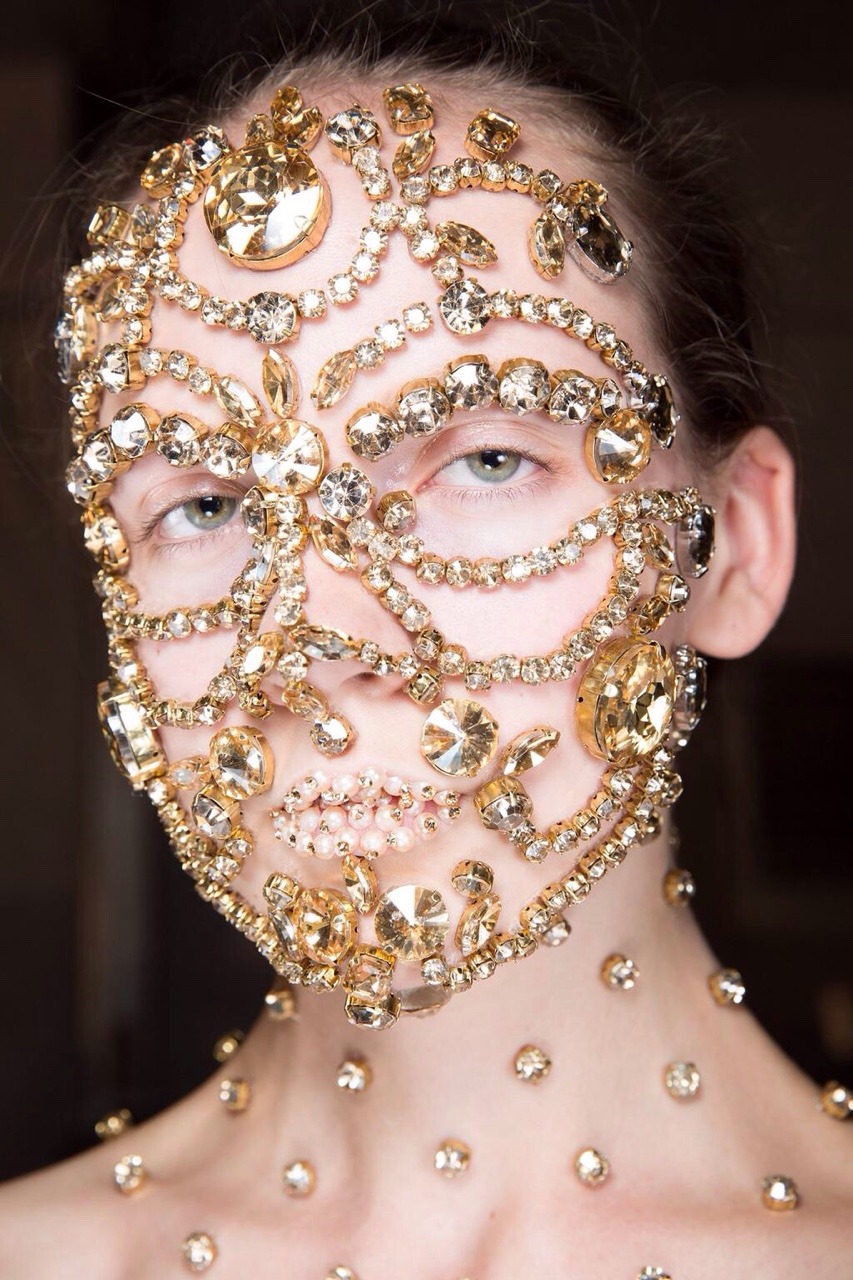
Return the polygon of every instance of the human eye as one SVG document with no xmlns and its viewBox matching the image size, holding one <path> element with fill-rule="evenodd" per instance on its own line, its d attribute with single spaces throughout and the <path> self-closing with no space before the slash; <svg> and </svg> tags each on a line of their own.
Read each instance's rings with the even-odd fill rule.
<svg viewBox="0 0 853 1280">
<path fill-rule="evenodd" d="M 451 449 L 421 491 L 435 492 L 439 498 L 461 504 L 495 500 L 519 501 L 538 492 L 549 481 L 556 469 L 554 461 L 540 452 L 499 437 L 475 441 L 466 441 Z"/>
<path fill-rule="evenodd" d="M 150 543 L 155 550 L 176 551 L 199 545 L 207 545 L 214 539 L 229 533 L 234 529 L 242 530 L 242 524 L 238 519 L 240 498 L 236 494 L 212 489 L 209 483 L 196 491 L 164 497 L 160 504 L 146 516 L 139 541 Z"/>
</svg>

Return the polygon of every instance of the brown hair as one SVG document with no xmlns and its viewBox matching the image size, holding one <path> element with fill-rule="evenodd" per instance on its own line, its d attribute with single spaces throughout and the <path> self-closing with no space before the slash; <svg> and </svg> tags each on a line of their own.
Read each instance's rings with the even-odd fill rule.
<svg viewBox="0 0 853 1280">
<path fill-rule="evenodd" d="M 362 86 L 416 78 L 455 102 L 469 98 L 475 85 L 477 107 L 507 91 L 531 130 L 565 136 L 590 162 L 590 173 L 610 188 L 616 210 L 625 210 L 637 244 L 634 268 L 656 345 L 664 357 L 697 459 L 712 466 L 726 457 L 746 429 L 763 420 L 787 435 L 788 425 L 767 385 L 766 366 L 756 352 L 756 329 L 763 319 L 756 300 L 757 248 L 727 186 L 727 153 L 720 135 L 696 119 L 686 104 L 673 104 L 629 73 L 618 89 L 595 74 L 610 51 L 606 41 L 580 43 L 573 38 L 568 55 L 531 28 L 523 13 L 463 33 L 445 16 L 390 18 L 376 5 L 335 23 L 318 17 L 275 64 L 266 59 L 253 67 L 244 53 L 219 62 L 191 95 L 131 114 L 112 131 L 85 172 L 85 207 L 91 207 L 93 186 L 100 200 L 123 198 L 152 150 L 204 123 L 223 121 L 257 94 L 269 96 L 276 85 L 288 81 L 351 94 Z"/>
</svg>

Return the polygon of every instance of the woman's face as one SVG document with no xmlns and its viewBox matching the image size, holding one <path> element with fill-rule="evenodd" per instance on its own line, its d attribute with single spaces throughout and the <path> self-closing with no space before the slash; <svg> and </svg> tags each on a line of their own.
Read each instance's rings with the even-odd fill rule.
<svg viewBox="0 0 853 1280">
<path fill-rule="evenodd" d="M 270 714 L 255 720 L 233 700 L 215 726 L 160 727 L 158 736 L 169 763 L 207 755 L 212 735 L 229 726 L 248 726 L 268 743 L 270 788 L 243 800 L 241 826 L 254 835 L 254 849 L 234 883 L 259 911 L 267 910 L 262 888 L 273 871 L 343 893 L 341 849 L 369 858 L 381 894 L 404 884 L 438 890 L 449 910 L 448 955 L 459 956 L 452 934 L 467 902 L 451 885 L 460 860 L 477 858 L 491 866 L 501 906 L 498 929 L 509 929 L 544 885 L 569 872 L 575 853 L 551 853 L 543 866 L 522 856 L 503 832 L 486 828 L 472 800 L 485 782 L 500 775 L 499 752 L 524 731 L 550 726 L 560 737 L 549 757 L 520 778 L 534 802 L 531 819 L 540 832 L 578 813 L 599 790 L 607 762 L 590 754 L 576 729 L 576 701 L 588 663 L 579 659 L 570 677 L 538 684 L 516 679 L 473 690 L 449 671 L 436 701 L 420 704 L 408 694 L 405 674 L 381 675 L 352 656 L 311 662 L 305 677 L 355 730 L 351 746 L 337 758 L 324 755 L 312 741 L 309 722 L 281 704 L 288 677 L 274 666 L 260 684 L 272 702 Z M 276 348 L 293 362 L 301 391 L 291 417 L 310 424 L 325 440 L 327 473 L 349 464 L 364 473 L 376 491 L 370 519 L 382 494 L 405 489 L 416 500 L 416 521 L 409 529 L 435 557 L 503 560 L 563 539 L 582 518 L 617 499 L 627 486 L 602 483 L 585 459 L 586 425 L 554 421 L 543 409 L 518 414 L 497 402 L 457 412 L 434 434 L 408 435 L 388 454 L 369 461 L 353 454 L 345 429 L 355 412 L 373 401 L 392 409 L 405 383 L 426 377 L 443 381 L 449 362 L 480 353 L 497 372 L 506 360 L 528 356 L 554 371 L 573 369 L 595 380 L 617 377 L 585 343 L 552 325 L 493 318 L 479 333 L 459 334 L 446 327 L 437 304 L 442 288 L 395 230 L 375 279 L 361 285 L 356 301 L 302 324 L 296 340 Z M 120 473 L 109 498 L 131 551 L 127 577 L 138 590 L 140 611 L 161 615 L 221 599 L 249 560 L 254 544 L 241 515 L 241 499 L 260 479 L 253 467 L 230 479 L 216 478 L 204 465 L 176 466 L 151 450 Z M 611 593 L 615 543 L 607 533 L 554 571 L 487 588 L 429 583 L 395 559 L 392 573 L 429 611 L 432 625 L 473 660 L 554 654 Z M 527 250 L 529 228 L 541 210 L 524 195 L 473 189 L 429 201 L 429 222 L 455 220 L 484 232 L 497 249 L 497 264 L 466 270 L 489 290 L 565 296 L 596 320 L 609 322 L 649 370 L 664 372 L 632 273 L 608 286 L 594 282 L 569 259 L 559 277 L 549 282 L 536 273 Z M 212 294 L 238 300 L 268 289 L 295 296 L 347 267 L 372 210 L 354 170 L 331 157 L 322 139 L 311 156 L 327 178 L 332 217 L 319 245 L 293 264 L 259 273 L 233 263 L 217 248 L 206 224 L 202 199 L 191 205 L 179 254 L 180 271 Z M 366 585 L 357 572 L 336 572 L 309 537 L 303 552 L 305 620 L 398 655 L 411 651 L 415 637 Z M 261 362 L 268 349 L 246 333 L 207 326 L 200 317 L 158 297 L 151 313 L 151 345 L 191 353 L 201 366 L 237 377 L 265 404 Z M 206 634 L 136 644 L 158 699 L 196 700 L 228 665 L 238 631 L 220 626 Z M 476 701 L 497 724 L 497 747 L 471 776 L 441 772 L 421 749 L 424 723 L 444 698 Z M 421 301 L 433 316 L 426 332 L 412 332 L 374 368 L 359 369 L 348 392 L 331 408 L 318 410 L 309 394 L 322 365 Z M 126 404 L 143 402 L 159 417 L 188 412 L 214 432 L 226 417 L 211 396 L 195 395 L 185 383 L 163 375 L 135 390 L 104 397 L 102 427 Z M 565 149 L 525 134 L 517 150 L 534 171 L 553 166 L 565 181 L 593 175 Z M 650 463 L 630 487 L 675 489 L 693 479 L 679 469 L 684 450 L 652 447 Z M 444 117 L 432 163 L 450 163 L 461 153 L 466 119 Z M 275 616 L 282 597 L 274 592 L 256 631 L 290 645 L 291 633 Z M 669 648 L 685 639 L 685 614 L 674 611 L 652 638 Z M 401 782 L 457 792 L 461 801 L 415 788 L 410 809 L 394 814 Z M 341 805 L 317 799 L 323 776 L 343 779 Z M 358 942 L 382 943 L 369 912 L 358 919 Z M 304 495 L 309 513 L 328 520 L 315 487 Z M 399 972 L 416 981 L 420 966 L 402 956 Z M 643 259 L 642 229 L 623 225 Z M 177 792 L 189 812 L 197 781 Z M 656 568 L 645 568 L 643 594 L 654 589 Z M 378 773 L 360 792 L 358 779 L 367 769 Z M 608 206 L 627 225 L 616 194 Z M 102 330 L 102 341 L 117 341 L 116 326 Z M 345 104 L 320 103 L 331 114 Z"/>
</svg>

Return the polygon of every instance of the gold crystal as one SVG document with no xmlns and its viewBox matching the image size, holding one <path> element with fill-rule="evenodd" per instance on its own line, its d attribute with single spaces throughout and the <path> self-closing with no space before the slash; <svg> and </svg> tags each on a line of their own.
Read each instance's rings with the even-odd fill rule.
<svg viewBox="0 0 853 1280">
<path fill-rule="evenodd" d="M 682 908 L 688 906 L 696 896 L 696 884 L 691 872 L 682 868 L 671 868 L 665 875 L 663 883 L 663 894 L 668 905 Z"/>
<path fill-rule="evenodd" d="M 374 919 L 376 934 L 381 944 L 396 956 L 406 960 L 421 960 L 439 950 L 443 946 L 449 927 L 449 918 L 446 905 L 438 892 L 418 885 L 401 885 L 381 895 Z"/>
<path fill-rule="evenodd" d="M 348 1019 L 353 1025 L 376 1030 L 388 1028 L 396 1022 L 401 1010 L 401 1002 L 398 996 L 390 995 L 376 999 L 366 999 L 354 994 L 348 994 L 345 1000 L 345 1012 Z"/>
<path fill-rule="evenodd" d="M 654 642 L 616 638 L 601 646 L 598 657 L 587 669 L 578 691 L 576 707 L 576 722 L 581 741 L 593 755 L 619 765 L 634 763 L 654 750 L 665 736 L 671 716 L 675 691 L 675 671 L 663 647 Z"/>
<path fill-rule="evenodd" d="M 454 1178 L 465 1172 L 470 1164 L 471 1150 L 467 1143 L 457 1139 L 446 1139 L 435 1152 L 434 1165 L 436 1171 L 449 1178 Z"/>
<path fill-rule="evenodd" d="M 105 681 L 98 686 L 98 712 L 102 730 L 114 763 L 135 789 L 140 790 L 147 781 L 165 771 L 166 761 L 153 732 L 143 717 L 142 710 L 136 699 L 116 682 Z"/>
<path fill-rule="evenodd" d="M 357 554 L 345 532 L 331 520 L 312 517 L 310 527 L 311 536 L 317 550 L 324 561 L 339 572 L 355 570 L 358 565 Z"/>
<path fill-rule="evenodd" d="M 323 121 L 322 114 L 317 107 L 305 107 L 301 95 L 295 86 L 288 85 L 277 91 L 270 106 L 270 117 L 277 133 L 286 143 L 308 149 L 314 144 L 322 127 Z"/>
<path fill-rule="evenodd" d="M 320 369 L 310 394 L 318 410 L 327 409 L 335 404 L 344 396 L 351 386 L 358 366 L 354 352 L 350 349 L 335 352 Z"/>
<path fill-rule="evenodd" d="M 326 446 L 322 435 L 308 424 L 296 419 L 286 419 L 266 427 L 258 437 L 252 457 L 253 467 L 258 477 L 269 487 L 285 493 L 300 494 L 310 491 L 318 484 L 326 465 Z"/>
<path fill-rule="evenodd" d="M 148 1178 L 147 1170 L 140 1156 L 136 1154 L 131 1154 L 120 1159 L 115 1165 L 113 1171 L 113 1177 L 114 1183 L 118 1190 L 126 1195 L 131 1195 L 142 1189 Z"/>
<path fill-rule="evenodd" d="M 251 429 L 261 421 L 263 415 L 260 403 L 246 385 L 231 375 L 225 375 L 214 382 L 214 396 L 220 408 L 231 418 Z"/>
<path fill-rule="evenodd" d="M 219 1100 L 228 1111 L 238 1113 L 246 1110 L 251 1100 L 251 1085 L 244 1078 L 221 1080 L 219 1087 Z"/>
<path fill-rule="evenodd" d="M 351 994 L 363 999 L 374 999 L 385 998 L 391 994 L 391 982 L 396 957 L 392 953 L 381 948 L 362 945 L 357 948 L 348 964 L 344 980 L 344 986 Z"/>
<path fill-rule="evenodd" d="M 826 1083 L 820 1091 L 820 1107 L 827 1115 L 839 1120 L 848 1120 L 853 1118 L 853 1090 L 837 1081 L 832 1080 Z"/>
<path fill-rule="evenodd" d="M 797 1186 L 793 1179 L 788 1176 L 779 1174 L 765 1176 L 762 1182 L 761 1193 L 763 1205 L 773 1211 L 790 1211 L 796 1209 L 799 1205 L 799 1194 Z"/>
<path fill-rule="evenodd" d="M 298 376 L 294 365 L 290 358 L 274 350 L 269 350 L 265 355 L 262 364 L 262 383 L 265 395 L 272 411 L 279 418 L 290 418 L 297 411 L 299 396 Z"/>
<path fill-rule="evenodd" d="M 401 180 L 422 172 L 429 163 L 435 148 L 436 141 L 432 131 L 422 130 L 411 134 L 399 143 L 392 162 L 392 169 L 396 177 Z"/>
<path fill-rule="evenodd" d="M 527 771 L 541 764 L 550 752 L 558 743 L 560 736 L 559 730 L 551 726 L 539 726 L 519 735 L 502 751 L 499 760 L 502 771 L 505 775 L 517 775 Z"/>
<path fill-rule="evenodd" d="M 533 1084 L 539 1084 L 550 1072 L 552 1065 L 551 1060 L 545 1052 L 537 1046 L 526 1044 L 515 1055 L 513 1066 L 517 1079 Z"/>
<path fill-rule="evenodd" d="M 370 912 L 375 906 L 378 895 L 378 883 L 375 873 L 367 860 L 347 853 L 341 860 L 341 868 L 344 884 L 358 912 L 364 914 Z"/>
<path fill-rule="evenodd" d="M 477 860 L 466 860 L 456 864 L 451 873 L 451 881 L 455 889 L 464 897 L 472 901 L 479 900 L 489 893 L 493 884 L 493 871 L 487 864 Z"/>
<path fill-rule="evenodd" d="M 183 162 L 183 153 L 180 144 L 172 144 L 153 153 L 141 176 L 140 185 L 153 196 L 160 197 L 169 195 L 180 172 Z"/>
<path fill-rule="evenodd" d="M 635 479 L 646 467 L 650 459 L 651 431 L 645 419 L 630 409 L 621 409 L 602 421 L 589 425 L 585 440 L 585 454 L 588 465 L 593 474 L 606 483 L 626 484 Z"/>
<path fill-rule="evenodd" d="M 289 982 L 277 983 L 277 984 L 266 993 L 264 1000 L 267 1016 L 274 1021 L 285 1021 L 294 1017 L 296 1010 L 296 1001 L 294 992 Z"/>
<path fill-rule="evenodd" d="M 546 211 L 539 216 L 531 226 L 528 239 L 528 248 L 531 261 L 539 274 L 547 279 L 552 279 L 559 275 L 563 269 L 565 262 L 566 243 L 564 233 L 561 225 L 554 215 Z"/>
<path fill-rule="evenodd" d="M 384 105 L 393 129 L 399 135 L 409 135 L 432 128 L 434 118 L 433 102 L 427 91 L 416 81 L 386 88 L 382 95 Z"/>
<path fill-rule="evenodd" d="M 721 1005 L 732 1004 L 737 1005 L 742 1003 L 746 992 L 742 977 L 739 971 L 731 968 L 723 968 L 711 975 L 708 980 L 710 990 L 715 1002 Z"/>
<path fill-rule="evenodd" d="M 339 1065 L 336 1074 L 336 1082 L 339 1088 L 346 1092 L 362 1092 L 370 1086 L 373 1076 L 371 1067 L 365 1059 L 358 1057 L 344 1059 Z"/>
<path fill-rule="evenodd" d="M 187 1268 L 191 1271 L 198 1273 L 208 1270 L 216 1261 L 218 1254 L 218 1248 L 212 1236 L 206 1232 L 194 1232 L 185 1239 L 181 1246 L 181 1253 Z"/>
<path fill-rule="evenodd" d="M 312 1193 L 316 1184 L 316 1175 L 313 1165 L 306 1160 L 297 1160 L 288 1164 L 282 1171 L 282 1183 L 284 1191 L 291 1197 L 303 1197 Z"/>
<path fill-rule="evenodd" d="M 215 1043 L 213 1049 L 213 1056 L 217 1062 L 224 1063 L 237 1052 L 244 1038 L 244 1033 L 240 1030 L 234 1030 L 220 1037 Z"/>
<path fill-rule="evenodd" d="M 95 1125 L 95 1133 L 100 1141 L 107 1141 L 123 1135 L 127 1130 L 133 1126 L 133 1118 L 129 1109 L 123 1108 L 106 1114 Z"/>
<path fill-rule="evenodd" d="M 478 113 L 470 123 L 466 132 L 465 147 L 469 154 L 481 161 L 487 161 L 499 159 L 510 149 L 520 136 L 521 126 L 511 118 L 493 109 L 486 109 Z"/>
<path fill-rule="evenodd" d="M 436 225 L 435 230 L 444 252 L 456 256 L 463 265 L 482 267 L 495 263 L 498 259 L 497 251 L 491 241 L 484 235 L 473 227 L 454 221 L 445 221 Z"/>
<path fill-rule="evenodd" d="M 350 901 L 332 890 L 321 888 L 302 891 L 293 910 L 293 918 L 298 942 L 302 950 L 312 959 L 321 964 L 335 964 L 347 955 L 356 941 L 358 924 L 355 909 Z"/>
<path fill-rule="evenodd" d="M 255 144 L 224 156 L 215 167 L 204 198 L 204 211 L 207 224 L 219 249 L 238 264 L 256 269 L 277 268 L 295 262 L 318 245 L 324 234 L 329 218 L 331 203 L 326 180 L 302 148 L 268 141 Z"/>
<path fill-rule="evenodd" d="M 427 705 L 440 696 L 443 686 L 441 676 L 430 667 L 421 667 L 406 685 L 406 691 L 413 701 L 421 705 Z"/>
<path fill-rule="evenodd" d="M 461 915 L 456 933 L 456 942 L 462 953 L 466 957 L 486 945 L 495 930 L 501 911 L 501 903 L 498 895 L 486 895 L 466 908 Z"/>
<path fill-rule="evenodd" d="M 609 1173 L 609 1162 L 601 1153 L 591 1147 L 580 1151 L 575 1158 L 575 1170 L 580 1181 L 586 1186 L 595 1187 L 600 1186 L 606 1179 Z"/>
<path fill-rule="evenodd" d="M 234 799 L 242 799 L 265 792 L 272 784 L 274 773 L 274 758 L 271 748 L 260 731 L 247 727 L 227 727 L 214 734 L 209 746 L 209 765 L 217 785 L 224 794 Z"/>
<path fill-rule="evenodd" d="M 393 490 L 383 495 L 376 507 L 377 519 L 387 531 L 397 533 L 402 531 L 410 526 L 415 518 L 416 513 L 415 500 L 407 490 Z"/>
<path fill-rule="evenodd" d="M 631 959 L 620 953 L 612 953 L 606 957 L 601 966 L 600 975 L 602 980 L 606 985 L 616 989 L 629 990 L 634 987 L 639 976 L 639 971 Z"/>
<path fill-rule="evenodd" d="M 444 699 L 426 718 L 421 735 L 421 753 L 438 771 L 447 775 L 472 777 L 480 771 L 494 754 L 497 746 L 498 725 L 480 703 L 467 699 Z"/>
<path fill-rule="evenodd" d="M 677 1061 L 668 1064 L 664 1071 L 664 1082 L 669 1095 L 680 1100 L 690 1099 L 696 1096 L 700 1088 L 701 1080 L 700 1074 L 693 1062 Z"/>
</svg>

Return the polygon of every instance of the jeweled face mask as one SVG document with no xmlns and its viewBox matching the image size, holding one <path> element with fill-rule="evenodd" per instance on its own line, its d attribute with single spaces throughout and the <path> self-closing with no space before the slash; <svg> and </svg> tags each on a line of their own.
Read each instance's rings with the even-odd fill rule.
<svg viewBox="0 0 853 1280">
<path fill-rule="evenodd" d="M 496 228 L 508 199 L 530 204 L 527 243 L 516 248 L 548 283 L 578 271 L 600 284 L 616 281 L 629 270 L 633 250 L 609 211 L 604 188 L 516 161 L 521 126 L 498 110 L 482 110 L 469 125 L 461 157 L 434 165 L 433 103 L 421 85 L 406 83 L 381 95 L 396 147 L 383 143 L 378 115 L 357 104 L 325 120 L 291 85 L 278 91 L 267 114 L 253 117 L 238 148 L 215 126 L 153 154 L 140 179 L 147 198 L 130 209 L 102 205 L 89 225 L 91 255 L 68 273 L 56 344 L 70 395 L 75 455 L 66 475 L 95 558 L 113 675 L 99 690 L 101 722 L 118 768 L 153 801 L 182 865 L 208 900 L 256 944 L 282 978 L 322 992 L 342 988 L 347 1016 L 356 1025 L 384 1029 L 404 1014 L 432 1010 L 505 964 L 567 939 L 570 912 L 629 850 L 658 831 L 661 811 L 681 793 L 673 758 L 696 726 L 704 704 L 705 662 L 687 645 L 668 651 L 653 635 L 689 598 L 688 580 L 704 574 L 713 551 L 713 513 L 695 491 L 640 487 L 653 452 L 673 445 L 677 416 L 666 378 L 645 368 L 621 336 L 568 298 L 487 287 L 498 254 L 487 227 L 429 217 L 434 202 L 475 191 L 494 193 Z M 554 509 L 552 540 L 493 556 L 436 540 L 437 521 L 419 523 L 422 496 L 401 484 L 394 459 L 483 413 L 511 424 L 534 419 L 567 443 L 603 495 L 580 519 Z M 116 481 L 154 455 L 172 467 L 239 484 L 248 558 L 220 598 L 147 613 L 134 582 L 129 542 L 110 501 Z M 363 190 L 367 219 L 347 265 L 314 287 L 216 296 L 182 270 L 184 223 L 197 200 L 227 283 L 253 271 L 290 269 L 319 246 L 335 225 L 325 162 L 348 165 Z M 552 684 L 552 705 L 602 771 L 581 808 L 539 824 L 530 793 L 532 771 L 559 768 L 561 728 L 537 721 L 503 732 L 488 691 Z M 395 682 L 401 750 L 418 749 L 424 776 L 410 780 L 385 767 L 347 767 L 346 755 L 372 723 L 354 724 L 323 690 L 322 670 L 340 662 Z M 566 575 L 609 546 L 613 563 L 606 591 L 556 649 L 529 654 L 531 584 Z M 226 661 L 194 700 L 164 696 L 138 652 L 206 634 L 229 640 Z M 485 594 L 502 596 L 519 638 L 515 651 L 471 653 L 432 618 L 432 588 L 453 589 L 475 617 Z M 200 349 L 218 327 L 238 335 L 257 357 L 254 381 L 211 366 L 191 351 L 156 345 L 156 314 L 176 308 L 198 331 Z M 398 242 L 424 273 L 423 294 L 363 337 L 357 324 L 360 290 L 378 287 L 386 254 Z M 325 355 L 307 399 L 299 392 L 300 336 L 348 306 L 355 341 Z M 446 884 L 434 884 L 426 845 L 468 809 L 480 823 L 481 844 L 466 842 Z M 246 875 L 260 823 L 279 840 L 287 869 L 265 878 L 262 910 L 236 887 Z M 373 371 L 417 344 L 425 371 L 379 402 L 359 394 Z M 287 780 L 271 740 L 281 716 L 304 733 L 305 753 L 330 763 Z M 401 637 L 396 653 L 352 628 L 351 591 L 365 592 Z M 500 361 L 476 350 L 468 339 L 505 321 L 527 322 L 531 340 Z M 533 879 L 529 898 L 510 919 L 499 878 L 507 859 L 522 860 Z M 167 759 L 158 731 L 211 727 L 206 751 Z M 313 615 L 308 582 L 319 574 L 348 580 L 338 612 Z M 198 412 L 155 410 L 145 394 L 157 382 L 196 398 Z M 346 397 L 354 401 L 337 457 L 320 423 Z M 547 368 L 537 325 L 561 336 L 566 358 Z M 430 364 L 430 344 L 441 333 L 458 336 L 460 355 Z M 424 845 L 417 876 L 401 879 L 393 864 Z M 213 525 L 221 507 L 201 493 L 193 519 Z M 508 454 L 491 449 L 488 463 L 504 467 Z M 292 871 L 304 859 L 304 884 Z M 385 766 L 398 747 L 386 742 Z"/>
</svg>

